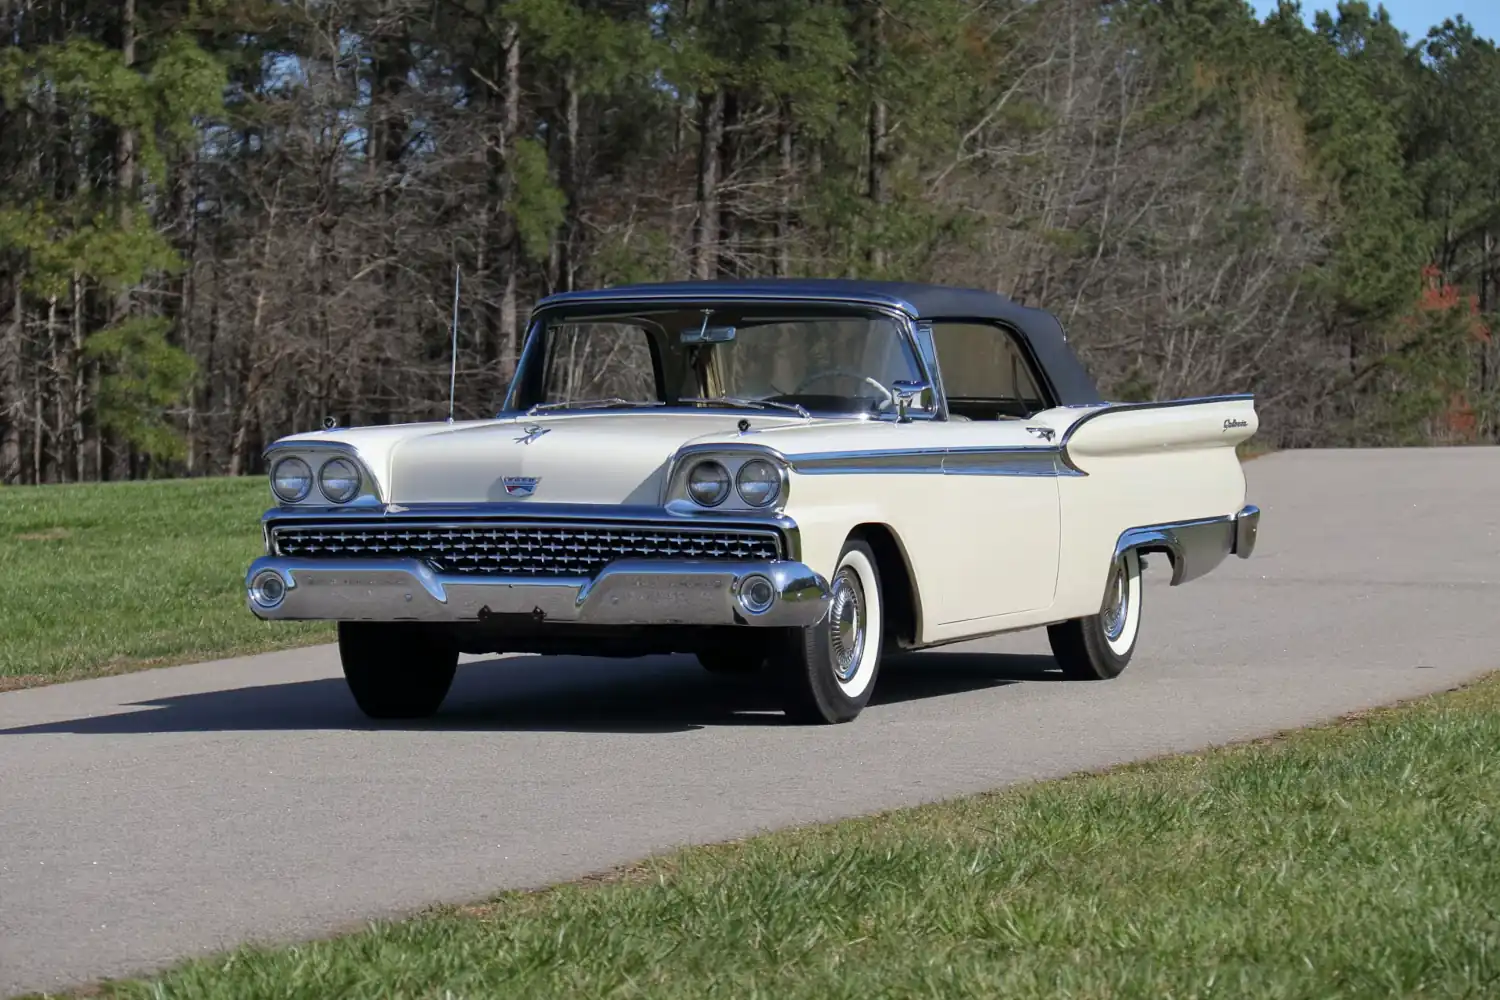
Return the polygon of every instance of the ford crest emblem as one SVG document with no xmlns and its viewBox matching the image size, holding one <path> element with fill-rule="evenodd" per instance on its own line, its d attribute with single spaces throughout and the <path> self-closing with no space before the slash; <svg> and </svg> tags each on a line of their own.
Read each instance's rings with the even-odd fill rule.
<svg viewBox="0 0 1500 1000">
<path fill-rule="evenodd" d="M 513 476 L 502 477 L 502 484 L 507 494 L 514 497 L 528 497 L 533 494 L 540 480 L 539 477 Z"/>
</svg>

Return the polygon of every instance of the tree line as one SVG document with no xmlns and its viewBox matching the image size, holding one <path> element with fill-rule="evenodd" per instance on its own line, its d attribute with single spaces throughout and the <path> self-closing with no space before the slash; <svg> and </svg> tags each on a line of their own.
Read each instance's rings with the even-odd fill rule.
<svg viewBox="0 0 1500 1000">
<path fill-rule="evenodd" d="M 1261 21 L 1237 0 L 0 0 L 0 481 L 18 483 L 255 472 L 265 443 L 333 416 L 346 424 L 446 417 L 452 273 L 462 268 L 457 406 L 461 417 L 493 413 L 509 378 L 530 303 L 553 291 L 639 280 L 760 275 L 893 277 L 990 288 L 1055 311 L 1109 398 L 1142 399 L 1241 391 L 1258 393 L 1264 439 L 1282 447 L 1500 441 L 1500 358 L 1492 340 L 1500 260 L 1500 53 L 1459 17 L 1407 38 L 1381 9 L 1348 2 L 1307 22 L 1289 2 Z"/>
</svg>

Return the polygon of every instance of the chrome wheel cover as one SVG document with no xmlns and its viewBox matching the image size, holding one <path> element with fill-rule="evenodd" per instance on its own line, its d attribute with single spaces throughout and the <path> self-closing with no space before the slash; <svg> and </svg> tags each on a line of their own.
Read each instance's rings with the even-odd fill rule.
<svg viewBox="0 0 1500 1000">
<path fill-rule="evenodd" d="M 1126 566 L 1123 558 L 1116 566 L 1101 618 L 1106 637 L 1111 641 L 1117 641 L 1124 632 L 1129 612 L 1129 585 Z"/>
<path fill-rule="evenodd" d="M 838 572 L 833 583 L 829 613 L 830 643 L 833 671 L 841 683 L 849 683 L 857 672 L 863 658 L 865 639 L 865 609 L 857 573 L 846 566 Z"/>
</svg>

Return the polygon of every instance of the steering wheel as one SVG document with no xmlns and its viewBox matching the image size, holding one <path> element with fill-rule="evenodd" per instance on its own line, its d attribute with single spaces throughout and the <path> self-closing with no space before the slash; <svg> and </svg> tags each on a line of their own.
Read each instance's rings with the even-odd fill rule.
<svg viewBox="0 0 1500 1000">
<path fill-rule="evenodd" d="M 884 409 L 895 404 L 895 397 L 893 392 L 879 381 L 867 375 L 845 369 L 834 368 L 814 373 L 803 379 L 794 390 L 795 394 L 801 394 L 810 385 L 821 380 L 834 377 L 845 377 L 864 382 L 879 390 L 885 398 L 878 408 Z"/>
</svg>

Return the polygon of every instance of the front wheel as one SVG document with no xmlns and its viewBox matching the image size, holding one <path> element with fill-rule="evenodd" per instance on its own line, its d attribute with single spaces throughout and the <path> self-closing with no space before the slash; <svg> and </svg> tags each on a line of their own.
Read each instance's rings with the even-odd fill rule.
<svg viewBox="0 0 1500 1000">
<path fill-rule="evenodd" d="M 1056 660 L 1066 677 L 1073 680 L 1107 680 L 1118 676 L 1129 665 L 1139 633 L 1142 609 L 1141 565 L 1139 552 L 1128 550 L 1114 563 L 1102 610 L 1097 614 L 1048 626 L 1048 638 Z"/>
<path fill-rule="evenodd" d="M 776 658 L 785 716 L 794 722 L 820 724 L 848 722 L 856 717 L 870 700 L 878 671 L 884 635 L 883 601 L 874 553 L 866 543 L 855 539 L 846 545 L 830 585 L 831 599 L 828 613 L 818 625 L 792 631 L 785 654 Z"/>
<path fill-rule="evenodd" d="M 456 648 L 420 625 L 404 623 L 366 622 L 339 622 L 338 641 L 341 660 L 348 687 L 361 711 L 373 719 L 411 719 L 427 717 L 436 712 L 448 693 L 456 672 L 458 653 Z"/>
</svg>

